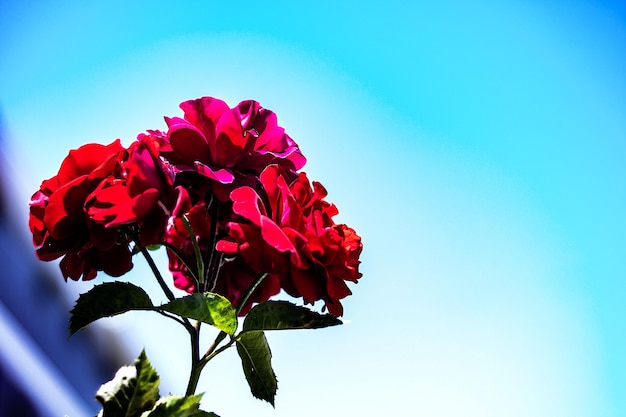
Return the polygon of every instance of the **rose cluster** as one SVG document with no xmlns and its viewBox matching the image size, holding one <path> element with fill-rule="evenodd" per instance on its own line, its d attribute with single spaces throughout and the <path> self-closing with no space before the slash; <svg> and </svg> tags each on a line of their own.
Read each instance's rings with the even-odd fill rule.
<svg viewBox="0 0 626 417">
<path fill-rule="evenodd" d="M 326 200 L 327 190 L 318 182 L 311 182 L 301 170 L 306 161 L 298 146 L 277 123 L 276 115 L 252 100 L 244 101 L 232 108 L 218 98 L 204 97 L 182 103 L 183 117 L 166 117 L 167 131 L 148 130 L 126 149 L 119 139 L 107 145 L 87 144 L 69 152 L 56 176 L 44 181 L 31 200 L 29 224 L 38 257 L 46 261 L 61 258 L 60 267 L 65 279 L 91 280 L 101 271 L 113 276 L 121 276 L 132 268 L 132 256 L 138 249 L 156 245 L 166 245 L 175 286 L 190 293 L 208 291 L 224 294 L 235 306 L 259 275 L 265 277 L 248 300 L 242 315 L 255 303 L 265 301 L 282 290 L 309 303 L 321 300 L 330 313 L 339 317 L 343 312 L 340 300 L 352 293 L 345 282 L 360 279 L 359 258 L 362 248 L 361 239 L 352 228 L 332 220 L 339 210 Z"/>
</svg>

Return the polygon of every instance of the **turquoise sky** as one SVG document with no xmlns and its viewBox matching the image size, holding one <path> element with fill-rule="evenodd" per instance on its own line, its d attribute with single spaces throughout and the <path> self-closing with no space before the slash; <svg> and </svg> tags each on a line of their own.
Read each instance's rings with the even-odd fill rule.
<svg viewBox="0 0 626 417">
<path fill-rule="evenodd" d="M 166 127 L 161 117 L 179 115 L 178 102 L 209 94 L 232 104 L 251 97 L 273 111 L 310 160 L 304 170 L 327 187 L 345 222 L 363 235 L 362 279 L 345 303 L 345 327 L 268 335 L 280 384 L 275 409 L 250 397 L 234 351 L 226 353 L 208 367 L 199 389 L 207 392 L 203 407 L 224 416 L 334 416 L 355 415 L 615 417 L 626 415 L 626 110 L 626 6 L 617 1 L 460 1 L 308 2 L 125 2 L 112 0 L 105 2 L 1 2 L 0 12 L 0 108 L 9 142 L 4 144 L 17 192 L 15 211 L 25 222 L 28 198 L 42 180 L 53 175 L 69 149 L 91 141 L 108 143 L 119 136 L 127 146 L 144 129 Z M 160 339 L 168 325 L 162 318 L 140 315 L 110 319 L 103 323 L 129 341 L 129 358 L 136 356 L 144 345 L 169 390 L 182 393 L 185 387 L 188 354 L 184 331 L 172 328 L 165 342 Z M 148 274 L 139 261 L 128 279 L 149 286 Z M 92 286 L 67 284 L 70 298 Z"/>
</svg>

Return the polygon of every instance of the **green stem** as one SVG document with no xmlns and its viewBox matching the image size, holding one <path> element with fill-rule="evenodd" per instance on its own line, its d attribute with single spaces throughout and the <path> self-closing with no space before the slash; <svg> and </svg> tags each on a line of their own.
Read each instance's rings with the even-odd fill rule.
<svg viewBox="0 0 626 417">
<path fill-rule="evenodd" d="M 171 319 L 175 321 L 184 326 L 185 326 L 185 323 L 182 318 L 179 318 L 179 316 L 172 315 L 165 311 L 157 309 L 146 309 L 146 311 L 155 311 L 163 316 Z"/>
<path fill-rule="evenodd" d="M 196 261 L 198 273 L 199 287 L 202 288 L 204 281 L 204 264 L 199 245 L 196 236 L 186 215 L 185 215 L 181 217 L 181 219 L 185 226 L 188 232 L 193 245 Z"/>
<path fill-rule="evenodd" d="M 237 317 L 249 299 L 250 297 L 267 276 L 269 273 L 260 273 L 257 277 L 250 287 L 249 287 L 244 295 L 240 300 L 236 308 L 236 311 Z"/>
<path fill-rule="evenodd" d="M 202 360 L 204 363 L 208 363 L 212 358 L 218 355 L 218 354 L 231 347 L 232 345 L 236 340 L 236 338 L 231 338 L 230 342 L 227 344 L 216 350 L 215 348 L 211 349 L 203 356 Z M 216 344 L 215 347 L 217 346 Z"/>
<path fill-rule="evenodd" d="M 217 346 L 223 341 L 227 334 L 226 332 L 221 331 L 216 338 L 208 350 L 201 359 L 199 356 L 199 349 L 198 338 L 192 337 L 192 367 L 186 393 L 186 397 L 194 394 L 202 371 L 208 362 L 215 356 L 232 345 L 234 339 L 228 344 L 216 350 Z"/>
<path fill-rule="evenodd" d="M 189 331 L 190 335 L 191 343 L 191 361 L 192 361 L 190 374 L 187 388 L 186 392 L 186 396 L 194 395 L 199 379 L 201 373 L 204 366 L 200 361 L 199 344 L 199 328 L 194 328 Z"/>
<path fill-rule="evenodd" d="M 191 324 L 188 318 L 180 316 L 180 319 L 168 313 L 157 308 L 154 311 L 178 322 L 186 329 L 190 336 L 191 346 L 191 370 L 186 395 L 189 396 L 195 393 L 201 372 L 207 362 L 205 355 L 200 359 L 199 334 L 200 336 L 200 322 L 197 322 L 195 326 Z M 171 301 L 175 300 L 175 296 L 166 284 L 160 272 L 148 250 L 140 243 L 138 237 L 129 230 L 127 233 L 135 243 L 135 247 L 138 248 L 146 260 L 157 281 L 168 299 Z M 200 276 L 202 278 L 204 265 L 200 255 L 198 243 L 187 219 L 183 216 L 183 221 L 189 232 L 194 245 L 194 249 L 198 262 L 198 268 Z M 219 334 L 214 343 L 215 347 L 222 339 Z M 185 262 L 178 251 L 174 250 L 175 254 L 180 257 L 181 261 Z M 185 263 L 190 272 L 193 273 L 190 267 Z"/>
<path fill-rule="evenodd" d="M 191 333 L 192 353 L 192 365 L 186 396 L 194 395 L 202 370 L 210 360 L 233 345 L 237 338 L 232 337 L 228 343 L 218 349 L 219 344 L 227 337 L 227 332 L 221 331 L 207 351 L 200 359 L 199 356 L 199 339 L 197 333 Z M 236 309 L 238 315 L 252 294 L 258 287 L 266 277 L 268 273 L 261 273 L 255 280 L 241 299 Z"/>
<path fill-rule="evenodd" d="M 199 378 L 201 372 L 204 365 L 198 366 L 200 362 L 199 353 L 199 327 L 194 327 L 187 318 L 181 317 L 181 321 L 162 312 L 161 313 L 168 317 L 172 318 L 182 324 L 189 334 L 191 341 L 191 352 L 192 360 L 191 371 L 188 388 L 187 389 L 187 395 L 192 395 L 195 391 Z M 141 251 L 148 263 L 161 287 L 170 301 L 175 299 L 174 295 L 165 283 L 154 261 L 146 249 L 142 246 L 138 245 Z"/>
<path fill-rule="evenodd" d="M 199 283 L 198 278 L 193 270 L 184 258 L 184 256 L 180 250 L 171 244 L 167 242 L 163 242 L 162 245 L 164 246 L 172 252 L 183 264 L 187 269 L 187 270 L 194 280 L 196 284 L 197 287 Z"/>
<path fill-rule="evenodd" d="M 216 284 L 219 271 L 219 266 L 223 254 L 215 249 L 217 240 L 218 228 L 219 204 L 217 201 L 212 198 L 207 207 L 209 207 L 211 211 L 211 221 L 210 238 L 208 246 L 210 253 L 208 261 L 208 267 L 206 281 L 204 287 L 204 291 L 213 291 Z"/>
<path fill-rule="evenodd" d="M 172 292 L 166 284 L 160 272 L 153 259 L 146 248 L 144 247 L 136 241 L 136 245 L 139 247 L 140 251 L 146 260 L 159 284 L 168 299 L 171 301 L 175 299 L 175 297 Z"/>
<path fill-rule="evenodd" d="M 192 363 L 190 376 L 187 391 L 187 395 L 193 395 L 197 386 L 200 374 L 204 365 L 201 363 L 199 355 L 199 327 L 194 327 L 188 319 L 182 316 L 180 320 L 161 311 L 157 311 L 157 312 L 175 320 L 181 324 L 189 333 L 191 341 L 191 349 Z M 139 243 L 138 239 L 135 240 L 136 245 L 146 260 L 167 298 L 172 302 L 175 298 L 172 292 L 166 284 L 153 259 L 146 248 Z"/>
</svg>

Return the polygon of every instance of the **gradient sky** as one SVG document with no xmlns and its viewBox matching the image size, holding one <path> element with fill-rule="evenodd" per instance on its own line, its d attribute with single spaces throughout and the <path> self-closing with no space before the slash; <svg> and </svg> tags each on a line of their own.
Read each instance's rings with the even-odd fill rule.
<svg viewBox="0 0 626 417">
<path fill-rule="evenodd" d="M 26 225 L 27 200 L 43 179 L 54 175 L 67 151 L 88 142 L 108 143 L 119 136 L 127 146 L 143 129 L 164 129 L 163 115 L 179 115 L 178 102 L 208 94 L 234 104 L 251 97 L 277 113 L 279 122 L 298 143 L 309 161 L 304 171 L 327 187 L 341 219 L 363 236 L 362 279 L 345 302 L 345 326 L 324 330 L 269 334 L 279 386 L 275 410 L 250 396 L 234 351 L 228 351 L 208 366 L 198 388 L 206 393 L 202 406 L 223 416 L 334 416 L 355 415 L 615 417 L 626 415 L 626 8 L 617 1 L 541 1 L 339 2 L 131 2 L 103 2 L 0 2 L 0 108 L 9 141 L 5 146 L 18 195 L 14 209 Z M 102 321 L 128 340 L 131 360 L 144 347 L 163 378 L 164 389 L 183 393 L 188 373 L 186 335 L 159 317 L 140 313 Z M 139 258 L 129 279 L 156 290 Z M 92 286 L 67 283 L 69 299 Z"/>
</svg>

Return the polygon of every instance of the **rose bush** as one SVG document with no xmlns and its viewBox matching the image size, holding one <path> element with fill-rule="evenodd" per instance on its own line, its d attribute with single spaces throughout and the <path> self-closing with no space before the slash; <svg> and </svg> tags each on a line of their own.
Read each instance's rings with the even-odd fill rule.
<svg viewBox="0 0 626 417">
<path fill-rule="evenodd" d="M 307 161 L 297 145 L 278 124 L 275 113 L 248 99 L 231 108 L 218 98 L 206 97 L 182 102 L 183 117 L 165 117 L 167 131 L 147 130 L 125 149 L 119 139 L 107 145 L 89 143 L 69 152 L 55 176 L 44 181 L 30 201 L 29 225 L 38 257 L 45 261 L 61 258 L 60 267 L 65 280 L 92 280 L 100 270 L 117 278 L 133 268 L 132 255 L 142 253 L 169 302 L 156 306 L 141 287 L 118 281 L 101 284 L 79 297 L 70 320 L 70 335 L 96 320 L 134 310 L 156 311 L 182 325 L 189 334 L 192 346 L 191 371 L 185 397 L 169 396 L 158 398 L 158 377 L 143 352 L 134 367 L 123 367 L 119 377 L 102 386 L 96 398 L 103 404 L 102 416 L 139 415 L 150 417 L 165 415 L 216 415 L 198 410 L 200 395 L 194 395 L 201 371 L 208 361 L 229 347 L 236 346 L 252 394 L 273 404 L 278 383 L 270 362 L 271 354 L 264 332 L 269 330 L 319 328 L 341 324 L 342 300 L 352 293 L 347 282 L 358 283 L 362 244 L 360 236 L 349 226 L 336 223 L 337 207 L 326 200 L 327 190 L 300 171 Z M 190 295 L 175 297 L 148 251 L 165 245 L 174 286 Z M 269 300 L 282 291 L 310 305 L 320 301 L 329 314 L 321 314 L 288 302 Z M 200 325 L 205 322 L 221 331 L 203 356 L 200 352 Z"/>
<path fill-rule="evenodd" d="M 346 281 L 357 282 L 361 275 L 358 271 L 361 240 L 352 228 L 334 223 L 333 218 L 338 212 L 335 206 L 327 202 L 325 188 L 316 181 L 311 185 L 305 173 L 299 171 L 306 161 L 298 146 L 277 123 L 276 115 L 252 100 L 243 101 L 232 108 L 219 99 L 205 97 L 181 103 L 184 117 L 166 117 L 167 131 L 150 130 L 141 135 L 126 150 L 118 140 L 108 145 L 89 144 L 71 152 L 63 162 L 57 176 L 43 182 L 30 203 L 30 225 L 39 258 L 47 261 L 63 256 L 61 267 L 65 278 L 92 280 L 100 270 L 118 277 L 132 268 L 130 243 L 134 240 L 143 247 L 159 244 L 168 245 L 169 265 L 177 288 L 190 292 L 215 291 L 236 304 L 257 275 L 267 274 L 242 311 L 246 313 L 253 304 L 265 301 L 282 290 L 309 303 L 321 300 L 332 314 L 340 316 L 343 312 L 340 300 L 350 294 Z M 198 271 L 194 241 L 198 246 L 206 269 Z"/>
</svg>

